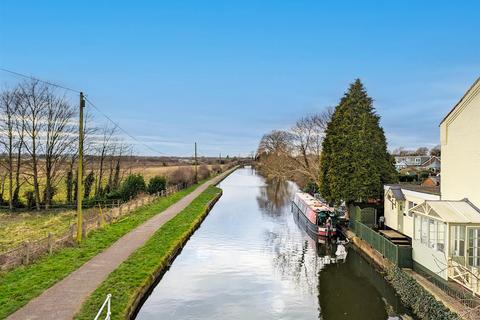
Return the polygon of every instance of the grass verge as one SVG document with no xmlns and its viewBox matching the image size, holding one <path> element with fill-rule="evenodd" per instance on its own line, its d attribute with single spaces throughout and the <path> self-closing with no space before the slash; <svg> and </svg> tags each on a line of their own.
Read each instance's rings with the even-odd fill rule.
<svg viewBox="0 0 480 320">
<path fill-rule="evenodd" d="M 182 198 L 196 189 L 199 185 L 194 185 L 186 189 L 164 198 L 162 198 L 151 204 L 143 207 L 136 210 L 126 217 L 104 228 L 93 231 L 88 236 L 79 246 L 64 248 L 53 254 L 46 256 L 27 266 L 23 266 L 7 272 L 0 273 L 0 319 L 4 318 L 8 315 L 14 312 L 23 306 L 29 301 L 39 295 L 48 288 L 64 278 L 100 252 L 107 248 L 121 237 L 139 225 L 160 212 L 164 210 Z"/>
<path fill-rule="evenodd" d="M 222 190 L 211 185 L 186 208 L 176 216 L 165 224 L 147 241 L 145 245 L 136 251 L 112 273 L 108 277 L 94 292 L 83 305 L 80 312 L 74 318 L 78 320 L 93 319 L 108 294 L 112 294 L 112 319 L 129 319 L 143 295 L 153 283 L 158 275 L 163 271 L 176 251 L 187 239 L 207 214 L 209 204 L 220 196 Z"/>
</svg>

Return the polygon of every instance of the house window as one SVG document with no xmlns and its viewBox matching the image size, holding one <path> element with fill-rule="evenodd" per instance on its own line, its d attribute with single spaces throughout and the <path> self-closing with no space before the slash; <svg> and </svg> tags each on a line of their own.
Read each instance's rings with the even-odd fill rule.
<svg viewBox="0 0 480 320">
<path fill-rule="evenodd" d="M 437 231 L 436 226 L 437 228 L 436 222 L 435 224 L 436 221 L 432 219 L 429 219 L 428 221 L 429 229 L 428 246 L 432 249 L 434 249 L 436 245 L 436 235 Z"/>
<path fill-rule="evenodd" d="M 437 240 L 436 249 L 441 252 L 445 252 L 445 230 L 446 226 L 445 223 L 444 223 L 437 221 L 436 220 L 437 226 Z"/>
<path fill-rule="evenodd" d="M 454 226 L 453 228 L 452 226 L 453 246 L 453 255 L 462 257 L 464 256 L 465 246 L 465 227 L 463 226 Z"/>
<path fill-rule="evenodd" d="M 468 262 L 470 266 L 475 267 L 479 267 L 480 265 L 480 229 L 478 228 L 469 228 L 468 234 L 469 238 L 468 258 Z"/>
<path fill-rule="evenodd" d="M 422 217 L 421 220 L 422 221 L 421 226 L 421 243 L 423 244 L 427 244 L 428 240 L 428 218 Z"/>
<path fill-rule="evenodd" d="M 414 222 L 415 235 L 414 236 L 415 240 L 420 240 L 421 238 L 421 217 L 419 215 L 415 215 Z"/>
<path fill-rule="evenodd" d="M 411 209 L 417 205 L 417 204 L 411 201 L 408 201 L 408 203 L 407 208 L 408 208 L 407 212 L 410 217 L 412 217 L 413 214 L 412 213 L 410 210 Z"/>
<path fill-rule="evenodd" d="M 431 249 L 436 250 L 441 252 L 445 252 L 445 244 L 446 228 L 446 224 L 440 221 L 417 215 L 415 215 L 414 220 L 414 240 L 420 240 L 421 243 L 427 246 Z M 464 245 L 464 241 L 462 247 L 462 249 Z"/>
</svg>

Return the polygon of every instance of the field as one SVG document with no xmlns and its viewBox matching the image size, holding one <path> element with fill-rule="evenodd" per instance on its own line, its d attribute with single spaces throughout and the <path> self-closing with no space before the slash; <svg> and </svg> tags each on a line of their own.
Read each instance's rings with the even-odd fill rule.
<svg viewBox="0 0 480 320">
<path fill-rule="evenodd" d="M 46 237 L 50 233 L 55 235 L 60 234 L 66 231 L 75 218 L 75 211 L 70 210 L 66 211 L 62 211 L 42 213 L 0 214 L 0 253 L 16 246 L 25 241 L 31 241 L 40 239 Z"/>
<path fill-rule="evenodd" d="M 122 166 L 121 179 L 132 173 L 143 175 L 147 183 L 149 179 L 155 176 L 164 176 L 166 177 L 180 167 L 189 167 L 193 169 L 195 166 L 188 163 L 170 162 L 159 160 L 151 160 L 137 159 L 127 159 L 122 162 Z M 53 198 L 54 203 L 65 203 L 66 199 L 66 179 L 64 173 L 59 179 L 56 185 L 56 192 Z M 9 197 L 8 192 L 9 182 L 5 174 L 1 178 L 3 180 L 0 186 L 2 193 L 4 204 L 0 206 L 0 212 L 8 210 L 8 205 L 7 205 Z M 31 178 L 22 177 L 23 184 L 20 189 L 19 195 L 22 202 L 26 202 L 25 192 L 28 191 L 33 190 L 33 183 Z M 107 185 L 109 167 L 108 167 L 104 169 L 105 171 L 102 184 Z M 85 170 L 85 175 L 93 169 L 98 174 L 98 167 L 89 165 Z M 39 180 L 40 188 L 40 192 L 43 193 L 43 187 L 45 184 L 45 178 L 40 176 Z M 208 165 L 210 170 L 214 165 Z"/>
<path fill-rule="evenodd" d="M 7 251 L 25 241 L 34 241 L 45 237 L 50 233 L 55 235 L 64 233 L 74 221 L 76 218 L 76 213 L 72 205 L 72 210 L 63 208 L 37 212 L 33 210 L 29 211 L 18 211 L 10 213 L 5 206 L 0 214 L 0 253 Z M 166 176 L 180 167 L 195 167 L 190 165 L 167 165 L 157 162 L 133 162 L 126 163 L 125 175 L 132 173 L 142 174 L 147 182 L 151 177 L 159 175 Z M 65 202 L 65 183 L 59 183 L 59 191 L 54 200 L 60 202 Z M 209 165 L 210 169 L 213 166 Z"/>
</svg>

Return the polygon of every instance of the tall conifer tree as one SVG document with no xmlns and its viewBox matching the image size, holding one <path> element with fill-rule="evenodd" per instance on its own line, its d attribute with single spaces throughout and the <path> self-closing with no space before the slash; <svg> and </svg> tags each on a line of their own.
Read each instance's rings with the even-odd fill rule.
<svg viewBox="0 0 480 320">
<path fill-rule="evenodd" d="M 384 132 L 379 123 L 380 118 L 375 112 L 373 101 L 368 95 L 361 81 L 357 79 L 352 83 L 336 108 L 326 131 L 326 135 L 323 143 L 322 158 L 320 174 L 322 196 L 331 203 L 338 203 L 344 200 L 348 203 L 359 201 L 365 201 L 372 198 L 383 198 L 383 184 L 395 182 L 396 178 L 396 172 L 394 168 L 392 158 L 388 153 Z"/>
</svg>

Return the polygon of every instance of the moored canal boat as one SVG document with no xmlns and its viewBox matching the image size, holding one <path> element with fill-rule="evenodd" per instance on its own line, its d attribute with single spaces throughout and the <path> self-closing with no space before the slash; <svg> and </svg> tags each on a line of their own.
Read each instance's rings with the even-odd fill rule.
<svg viewBox="0 0 480 320">
<path fill-rule="evenodd" d="M 297 192 L 294 197 L 292 203 L 292 209 L 306 225 L 307 231 L 321 237 L 332 238 L 336 238 L 338 234 L 336 226 L 336 212 L 334 208 L 330 207 L 327 203 L 323 202 L 307 193 L 301 192 Z"/>
</svg>

